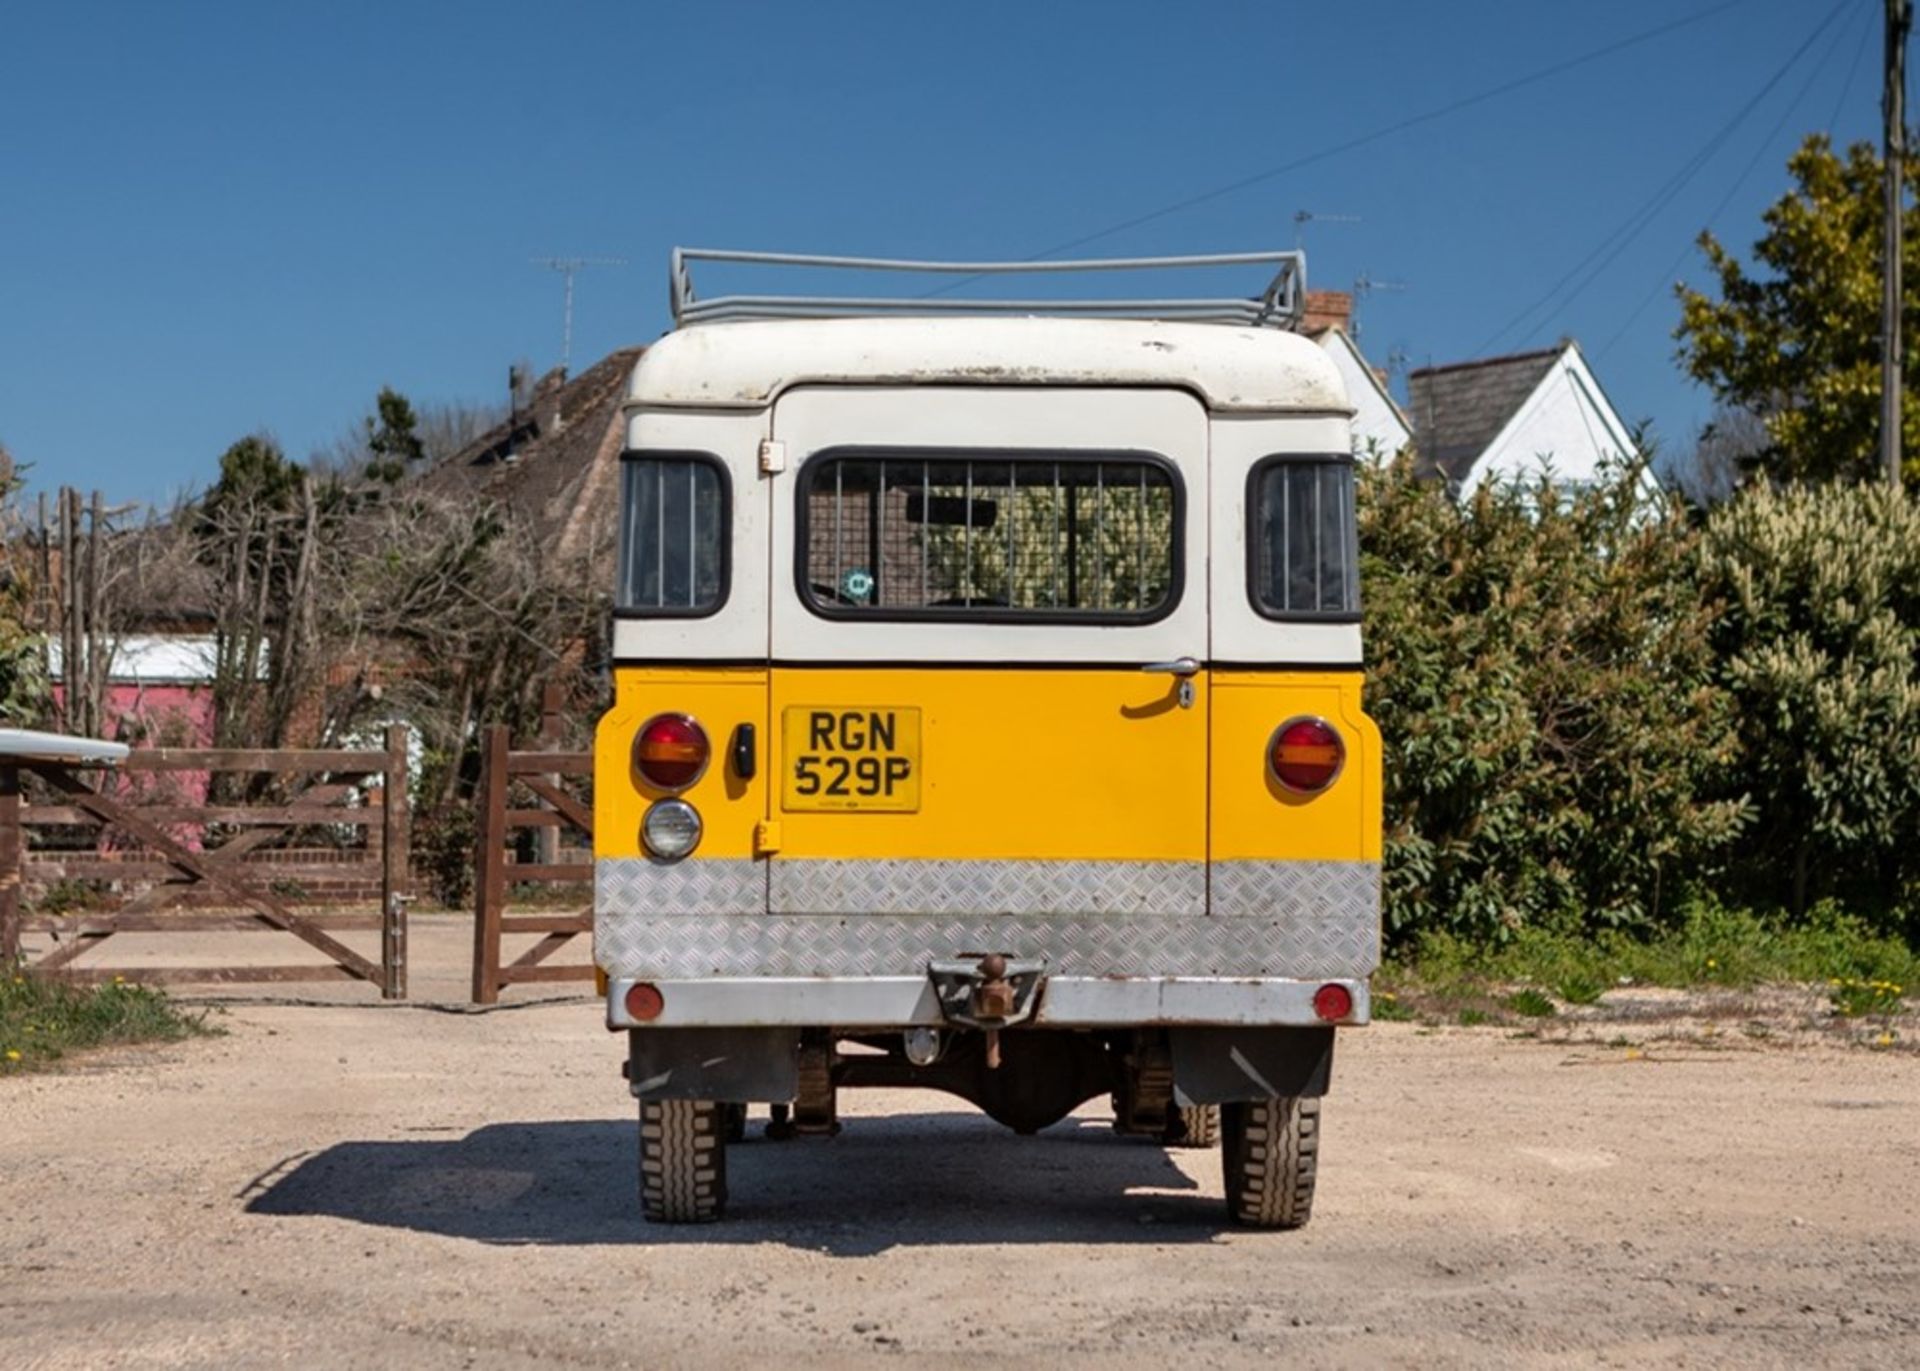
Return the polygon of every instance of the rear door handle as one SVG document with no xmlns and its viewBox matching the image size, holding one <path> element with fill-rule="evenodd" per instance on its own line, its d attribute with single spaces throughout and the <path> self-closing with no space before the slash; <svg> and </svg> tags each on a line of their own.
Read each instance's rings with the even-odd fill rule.
<svg viewBox="0 0 1920 1371">
<path fill-rule="evenodd" d="M 757 772 L 756 741 L 756 729 L 752 723 L 740 723 L 734 732 L 731 749 L 733 768 L 736 775 L 742 779 L 752 779 Z"/>
<path fill-rule="evenodd" d="M 1192 678 L 1201 670 L 1201 663 L 1194 657 L 1185 656 L 1171 660 L 1146 664 L 1141 669 L 1143 673 L 1170 674 L 1179 678 L 1176 693 L 1177 703 L 1181 709 L 1191 709 L 1195 701 L 1196 693 Z"/>
</svg>

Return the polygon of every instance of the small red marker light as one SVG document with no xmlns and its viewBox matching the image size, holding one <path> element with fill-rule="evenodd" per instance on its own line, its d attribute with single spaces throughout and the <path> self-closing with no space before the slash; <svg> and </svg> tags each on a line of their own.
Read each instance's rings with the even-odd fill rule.
<svg viewBox="0 0 1920 1371">
<path fill-rule="evenodd" d="M 664 1010 L 664 998 L 657 987 L 649 983 L 636 983 L 627 990 L 624 999 L 626 1010 L 631 1019 L 641 1022 L 649 1022 L 657 1018 Z"/>
<path fill-rule="evenodd" d="M 633 748 L 634 764 L 645 781 L 662 790 L 673 792 L 685 789 L 698 780 L 706 769 L 710 755 L 710 743 L 703 728 L 687 714 L 663 713 L 648 720 L 637 733 Z"/>
<path fill-rule="evenodd" d="M 1323 1021 L 1332 1023 L 1345 1020 L 1351 1015 L 1353 1008 L 1352 993 L 1344 986 L 1332 983 L 1321 986 L 1315 993 L 1313 999 L 1314 1013 Z"/>
<path fill-rule="evenodd" d="M 1298 794 L 1314 794 L 1328 788 L 1338 776 L 1344 764 L 1345 750 L 1340 734 L 1326 720 L 1309 716 L 1300 716 L 1283 723 L 1275 732 L 1269 744 L 1268 763 L 1272 777 L 1283 788 Z"/>
</svg>

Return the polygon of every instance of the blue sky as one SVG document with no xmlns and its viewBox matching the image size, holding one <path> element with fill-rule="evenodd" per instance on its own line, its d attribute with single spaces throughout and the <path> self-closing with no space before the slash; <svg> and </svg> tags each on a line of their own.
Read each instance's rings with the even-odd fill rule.
<svg viewBox="0 0 1920 1371">
<path fill-rule="evenodd" d="M 99 4 L 74 1 L 11 8 L 0 184 L 0 437 L 33 470 L 30 485 L 103 487 L 111 498 L 159 500 L 208 480 L 226 444 L 263 428 L 301 458 L 363 415 L 383 383 L 423 401 L 492 399 L 516 358 L 553 366 L 560 352 L 561 280 L 528 259 L 566 253 L 624 257 L 629 265 L 582 273 L 576 307 L 574 368 L 666 327 L 666 251 L 675 243 L 911 256 L 1028 257 L 1718 4 L 1718 0 L 1622 0 L 1610 4 L 990 3 Z M 1706 220 L 1743 250 L 1785 185 L 1784 158 L 1805 131 L 1830 127 L 1840 140 L 1878 137 L 1879 0 L 1852 0 L 1713 152 L 1655 198 L 1753 100 L 1832 7 L 1827 0 L 1743 0 L 1720 14 L 1545 81 L 1087 244 L 1087 256 L 1291 246 L 1297 210 L 1359 218 L 1306 226 L 1310 285 L 1345 288 L 1361 275 L 1405 285 L 1362 301 L 1363 348 L 1414 367 L 1579 337 L 1618 408 L 1685 448 L 1709 406 L 1673 363 L 1671 277 L 1703 275 L 1688 244 Z M 1645 206 L 1645 226 L 1583 292 L 1509 325 Z"/>
</svg>

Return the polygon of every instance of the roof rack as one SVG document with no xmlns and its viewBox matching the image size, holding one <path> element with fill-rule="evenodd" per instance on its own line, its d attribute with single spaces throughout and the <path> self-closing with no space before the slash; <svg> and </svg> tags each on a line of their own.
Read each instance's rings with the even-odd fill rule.
<svg viewBox="0 0 1920 1371">
<path fill-rule="evenodd" d="M 942 262 L 675 247 L 672 254 L 670 287 L 674 326 L 723 321 L 874 316 L 1030 315 L 1190 321 L 1298 329 L 1304 310 L 1304 253 L 1294 250 L 1201 255 L 1058 261 L 986 262 Z M 911 298 L 745 294 L 697 298 L 689 268 L 696 261 L 787 267 L 926 273 L 965 279 L 1012 275 L 1101 271 L 1137 271 L 1258 265 L 1271 266 L 1275 272 L 1262 290 L 1248 297 L 1063 300 L 1025 300 L 942 298 L 938 292 Z"/>
</svg>

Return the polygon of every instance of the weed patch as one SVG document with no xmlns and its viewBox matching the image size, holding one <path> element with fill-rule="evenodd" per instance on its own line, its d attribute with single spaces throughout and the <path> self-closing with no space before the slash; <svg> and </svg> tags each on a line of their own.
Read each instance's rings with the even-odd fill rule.
<svg viewBox="0 0 1920 1371">
<path fill-rule="evenodd" d="M 0 976 L 0 1076 L 54 1063 L 69 1052 L 111 1045 L 177 1040 L 218 1031 L 205 1022 L 206 1015 L 182 1012 L 161 991 L 122 983 L 88 986 L 31 978 L 10 969 Z"/>
</svg>

